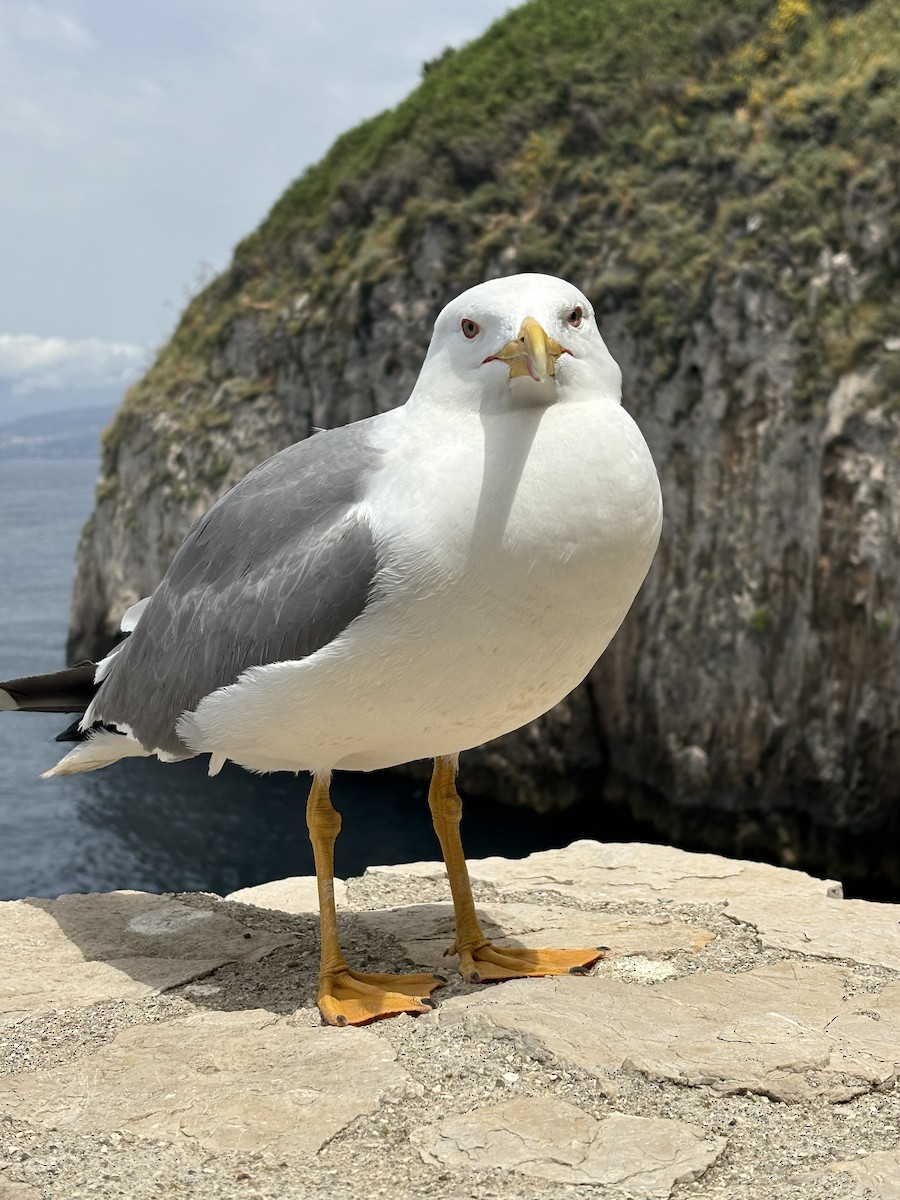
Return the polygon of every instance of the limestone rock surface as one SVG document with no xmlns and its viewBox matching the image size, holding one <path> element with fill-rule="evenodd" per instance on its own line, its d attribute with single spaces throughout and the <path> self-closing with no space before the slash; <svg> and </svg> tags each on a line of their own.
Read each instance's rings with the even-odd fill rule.
<svg viewBox="0 0 900 1200">
<path fill-rule="evenodd" d="M 599 978 L 583 981 L 567 977 L 541 981 L 514 981 L 505 988 L 446 1002 L 437 1019 L 448 1024 L 466 1018 L 484 1019 L 538 1039 L 564 1058 L 598 1074 L 629 1069 L 650 1078 L 706 1086 L 718 1091 L 752 1091 L 783 1101 L 821 1099 L 836 1103 L 895 1081 L 900 1063 L 900 984 L 889 984 L 877 999 L 853 1002 L 851 972 L 827 964 L 782 962 L 735 975 L 710 972 L 666 980 L 645 993 L 624 982 Z"/>
<path fill-rule="evenodd" d="M 728 916 L 756 927 L 764 945 L 825 958 L 844 959 L 900 970 L 900 926 L 895 905 L 845 899 L 838 907 L 822 895 L 793 896 L 788 904 L 777 891 L 748 894 L 729 900 L 725 910 Z"/>
<path fill-rule="evenodd" d="M 203 976 L 232 960 L 253 962 L 293 938 L 245 928 L 219 907 L 190 907 L 175 900 L 145 893 L 124 891 L 105 894 L 66 895 L 54 900 L 30 899 L 0 903 L 0 1025 L 42 1012 L 152 994 Z"/>
<path fill-rule="evenodd" d="M 468 860 L 472 880 L 493 885 L 499 894 L 553 891 L 574 898 L 585 897 L 620 902 L 635 900 L 670 901 L 732 900 L 748 893 L 755 898 L 841 897 L 842 885 L 836 881 L 817 879 L 802 872 L 786 870 L 763 863 L 730 859 L 719 855 L 691 853 L 663 845 L 606 843 L 585 839 L 574 842 L 564 849 L 537 852 L 521 859 L 491 858 Z M 442 878 L 444 870 L 442 862 L 425 862 L 410 865 L 370 867 L 367 874 L 406 875 L 412 873 L 421 878 Z"/>
<path fill-rule="evenodd" d="M 253 1194 L 287 1200 L 389 1195 L 457 1200 L 561 1200 L 570 1195 L 716 1200 L 896 1200 L 900 1146 L 900 971 L 873 951 L 900 909 L 841 899 L 839 885 L 792 871 L 639 845 L 580 844 L 517 862 L 474 863 L 477 909 L 496 940 L 567 945 L 598 937 L 610 950 L 588 976 L 524 980 L 480 987 L 464 983 L 443 953 L 452 930 L 449 890 L 430 863 L 406 864 L 347 881 L 339 920 L 349 961 L 366 971 L 403 971 L 440 961 L 448 978 L 435 1012 L 342 1031 L 323 1027 L 316 1009 L 317 944 L 312 881 L 304 877 L 242 890 L 237 900 L 120 893 L 0 904 L 4 1008 L 0 1031 L 0 1200 L 84 1200 L 105 1195 L 140 1200 L 184 1192 L 202 1200 Z"/>
<path fill-rule="evenodd" d="M 413 1142 L 420 1146 L 424 1159 L 455 1168 L 470 1166 L 510 1169 L 535 1178 L 573 1184 L 601 1184 L 620 1194 L 667 1200 L 675 1183 L 696 1178 L 714 1162 L 725 1146 L 725 1139 L 707 1139 L 698 1128 L 677 1121 L 616 1115 L 599 1121 L 568 1103 L 531 1098 L 488 1107 L 444 1119 L 436 1131 L 414 1135 Z"/>
<path fill-rule="evenodd" d="M 487 902 L 479 905 L 479 916 L 484 933 L 498 945 L 549 946 L 560 948 L 601 947 L 608 957 L 643 956 L 648 958 L 672 954 L 679 950 L 699 952 L 715 935 L 709 931 L 665 916 L 619 918 L 550 905 Z M 444 905 L 412 905 L 405 908 L 373 913 L 372 925 L 397 939 L 414 963 L 438 970 L 454 937 L 453 918 Z"/>
<path fill-rule="evenodd" d="M 900 1148 L 894 1150 L 870 1154 L 854 1160 L 836 1163 L 835 1170 L 848 1172 L 854 1181 L 854 1188 L 851 1194 L 853 1200 L 900 1200 Z"/>
<path fill-rule="evenodd" d="M 251 904 L 257 907 L 292 913 L 317 911 L 318 901 L 316 880 L 314 876 L 288 878 L 238 890 L 229 894 L 226 898 L 235 902 Z M 336 905 L 340 907 L 346 904 L 347 896 L 346 884 L 342 879 L 334 878 L 334 896 Z"/>
<path fill-rule="evenodd" d="M 52 1129 L 98 1134 L 126 1130 L 140 1136 L 166 1140 L 191 1139 L 204 1149 L 312 1153 L 361 1114 L 372 1111 L 388 1098 L 402 1096 L 408 1080 L 390 1047 L 363 1030 L 354 1029 L 344 1038 L 338 1030 L 299 1028 L 267 1012 L 202 1012 L 162 1026 L 141 1026 L 127 1029 L 89 1059 L 47 1071 L 34 1071 L 0 1082 L 0 1102 L 12 1117 L 27 1112 L 30 1119 Z"/>
</svg>

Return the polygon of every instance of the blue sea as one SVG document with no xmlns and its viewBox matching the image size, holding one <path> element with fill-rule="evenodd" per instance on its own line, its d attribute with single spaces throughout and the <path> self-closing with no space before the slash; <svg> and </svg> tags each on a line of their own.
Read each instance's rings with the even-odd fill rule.
<svg viewBox="0 0 900 1200">
<path fill-rule="evenodd" d="M 68 719 L 48 714 L 0 713 L 0 899 L 128 888 L 157 891 L 204 890 L 220 893 L 286 876 L 314 873 L 303 813 L 308 779 L 282 774 L 260 778 L 228 765 L 216 779 L 206 778 L 205 761 L 163 766 L 154 760 L 130 760 L 90 774 L 44 781 L 38 777 L 65 750 L 52 740 Z M 0 679 L 58 669 L 63 663 L 76 545 L 90 508 L 99 465 L 94 457 L 71 460 L 29 458 L 0 461 Z M 336 872 L 343 877 L 362 873 L 366 866 L 440 857 L 428 814 L 425 785 L 402 777 L 381 774 L 336 776 L 332 798 L 345 819 L 336 851 Z M 552 818 L 478 799 L 465 809 L 463 837 L 472 858 L 497 853 L 515 857 L 597 833 L 594 805 Z"/>
</svg>

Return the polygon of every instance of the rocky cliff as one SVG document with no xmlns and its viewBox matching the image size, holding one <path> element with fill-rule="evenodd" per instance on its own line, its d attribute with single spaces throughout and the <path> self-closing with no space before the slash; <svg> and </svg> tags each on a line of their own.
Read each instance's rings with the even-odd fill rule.
<svg viewBox="0 0 900 1200">
<path fill-rule="evenodd" d="M 454 293 L 486 276 L 536 269 L 567 276 L 592 295 L 607 342 L 624 370 L 626 404 L 644 428 L 659 468 L 668 516 L 657 561 L 623 631 L 582 689 L 537 725 L 469 756 L 468 783 L 531 804 L 564 803 L 609 766 L 641 786 L 639 805 L 670 836 L 746 854 L 764 854 L 857 878 L 871 871 L 900 883 L 895 844 L 900 767 L 900 612 L 900 406 L 900 223 L 900 28 L 893 0 L 755 0 L 736 13 L 724 0 L 581 0 L 565 7 L 534 0 L 501 20 L 477 42 L 425 66 L 422 84 L 402 105 L 346 135 L 279 200 L 262 226 L 237 247 L 231 267 L 191 303 L 171 341 L 129 395 L 105 437 L 102 482 L 80 546 L 69 646 L 74 659 L 108 645 L 124 607 L 153 589 L 191 521 L 256 462 L 316 427 L 341 424 L 403 402 L 416 375 L 435 313 Z"/>
</svg>

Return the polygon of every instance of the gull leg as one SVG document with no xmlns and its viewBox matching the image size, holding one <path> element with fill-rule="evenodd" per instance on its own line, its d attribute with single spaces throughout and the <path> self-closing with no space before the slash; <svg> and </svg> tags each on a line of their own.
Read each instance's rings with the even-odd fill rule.
<svg viewBox="0 0 900 1200">
<path fill-rule="evenodd" d="M 436 1007 L 429 994 L 445 981 L 439 977 L 427 974 L 398 975 L 366 974 L 352 970 L 347 964 L 339 944 L 333 882 L 333 859 L 334 845 L 341 826 L 341 818 L 331 804 L 329 780 L 314 775 L 307 804 L 307 824 L 314 855 L 319 903 L 321 951 L 319 975 L 318 1006 L 325 1022 L 339 1026 L 365 1024 L 380 1018 L 405 1012 L 422 1013 Z"/>
<path fill-rule="evenodd" d="M 530 949 L 519 947 L 495 947 L 484 934 L 477 917 L 467 867 L 459 833 L 462 804 L 455 787 L 456 761 L 451 758 L 436 758 L 429 793 L 429 801 L 434 827 L 442 849 L 454 905 L 456 924 L 456 940 L 447 953 L 459 955 L 460 973 L 467 982 L 474 983 L 520 977 L 585 973 L 589 967 L 603 956 L 599 949 L 572 950 Z"/>
</svg>

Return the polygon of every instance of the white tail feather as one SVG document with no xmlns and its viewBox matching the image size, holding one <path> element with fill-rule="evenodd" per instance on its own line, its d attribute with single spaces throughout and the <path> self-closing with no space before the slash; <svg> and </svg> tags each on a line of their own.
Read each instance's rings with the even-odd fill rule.
<svg viewBox="0 0 900 1200">
<path fill-rule="evenodd" d="M 129 757 L 147 757 L 151 755 L 131 736 L 103 730 L 97 730 L 66 755 L 53 767 L 42 774 L 41 778 L 70 775 L 97 770 L 121 759 Z"/>
</svg>

